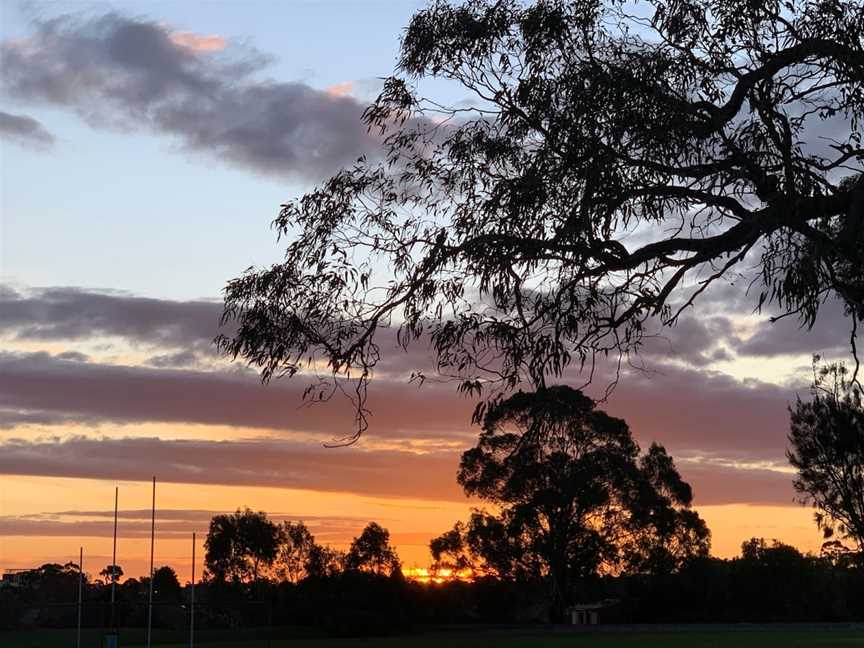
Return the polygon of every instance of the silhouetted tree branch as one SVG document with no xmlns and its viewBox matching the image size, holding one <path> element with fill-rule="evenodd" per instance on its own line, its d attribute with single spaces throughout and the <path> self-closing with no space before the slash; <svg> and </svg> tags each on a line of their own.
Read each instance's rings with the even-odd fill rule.
<svg viewBox="0 0 864 648">
<path fill-rule="evenodd" d="M 795 407 L 792 411 L 787 458 L 799 473 L 793 484 L 803 503 L 810 504 L 816 509 L 815 520 L 824 533 L 825 539 L 830 540 L 837 531 L 841 539 L 853 542 L 858 552 L 864 553 L 864 409 L 860 387 L 850 383 L 848 370 L 841 363 L 818 367 L 818 355 L 814 360 L 815 377 L 812 401 L 797 400 Z"/>
<path fill-rule="evenodd" d="M 854 325 L 864 318 L 864 180 L 860 121 L 864 112 L 864 6 L 852 1 L 797 2 L 733 0 L 644 1 L 547 0 L 533 2 L 471 0 L 454 5 L 439 1 L 414 16 L 404 36 L 398 68 L 364 118 L 385 137 L 385 160 L 362 160 L 283 208 L 274 226 L 289 241 L 284 261 L 266 269 L 252 269 L 226 286 L 224 320 L 237 322 L 237 334 L 218 340 L 223 351 L 260 367 L 264 378 L 317 371 L 324 377 L 306 395 L 320 400 L 349 387 L 358 407 L 356 437 L 366 428 L 365 391 L 380 355 L 379 330 L 395 326 L 402 346 L 427 337 L 436 354 L 438 372 L 457 378 L 464 393 L 542 385 L 572 364 L 592 366 L 599 354 L 627 355 L 638 350 L 646 320 L 656 318 L 668 326 L 714 282 L 736 278 L 754 266 L 762 287 L 753 306 L 769 303 L 811 327 L 824 300 L 839 297 Z M 446 79 L 472 99 L 448 106 L 420 94 L 423 80 Z M 831 139 L 817 134 L 821 123 L 838 130 Z"/>
<path fill-rule="evenodd" d="M 293 522 L 287 521 L 280 524 L 280 542 L 277 557 L 275 563 L 275 571 L 277 576 L 292 583 L 297 583 L 308 575 L 307 567 L 314 549 L 316 546 L 314 537 L 303 522 Z"/>
</svg>

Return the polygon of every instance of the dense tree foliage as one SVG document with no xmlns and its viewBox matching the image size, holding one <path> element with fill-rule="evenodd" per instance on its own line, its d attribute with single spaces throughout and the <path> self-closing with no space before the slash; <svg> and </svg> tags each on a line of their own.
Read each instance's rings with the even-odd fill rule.
<svg viewBox="0 0 864 648">
<path fill-rule="evenodd" d="M 836 621 L 864 615 L 864 573 L 858 568 L 839 565 L 826 558 L 803 554 L 793 547 L 781 542 L 752 538 L 742 544 L 741 556 L 732 559 L 700 558 L 690 562 L 674 574 L 651 578 L 625 576 L 616 580 L 612 588 L 625 602 L 625 617 L 635 621 L 764 622 Z"/>
<path fill-rule="evenodd" d="M 275 565 L 276 574 L 281 578 L 293 583 L 299 582 L 307 575 L 310 558 L 316 546 L 314 537 L 303 522 L 294 522 L 286 521 L 280 527 L 280 544 Z"/>
<path fill-rule="evenodd" d="M 179 602 L 182 589 L 176 573 L 172 567 L 168 566 L 161 566 L 154 570 L 153 577 L 153 584 L 154 600 L 161 602 Z"/>
<path fill-rule="evenodd" d="M 816 521 L 828 540 L 837 532 L 839 539 L 852 542 L 856 550 L 864 555 L 864 408 L 860 386 L 850 383 L 847 369 L 840 363 L 817 368 L 818 357 L 813 365 L 816 370 L 812 401 L 803 401 L 799 398 L 791 414 L 790 447 L 787 453 L 790 462 L 799 472 L 793 483 L 803 502 L 816 508 Z"/>
<path fill-rule="evenodd" d="M 52 563 L 46 563 L 28 573 L 26 577 L 26 583 L 28 588 L 44 600 L 52 602 L 61 602 L 76 600 L 79 583 L 79 567 L 77 563 L 68 562 L 64 564 Z M 85 573 L 83 582 L 89 585 L 89 578 Z"/>
<path fill-rule="evenodd" d="M 667 452 L 655 443 L 642 458 L 626 423 L 595 408 L 594 403 L 580 392 L 562 385 L 530 393 L 520 392 L 487 408 L 483 421 L 483 429 L 477 446 L 463 454 L 457 479 L 467 493 L 497 505 L 497 514 L 475 512 L 467 526 L 461 524 L 430 544 L 435 560 L 446 558 L 455 570 L 479 562 L 479 570 L 510 578 L 546 578 L 550 585 L 553 608 L 560 614 L 571 595 L 572 581 L 605 572 L 672 572 L 688 560 L 708 553 L 710 534 L 704 522 L 689 507 L 693 496 L 689 485 L 682 480 Z"/>
<path fill-rule="evenodd" d="M 437 574 L 445 570 L 459 574 L 469 574 L 475 577 L 511 578 L 524 581 L 541 571 L 532 554 L 524 552 L 517 539 L 512 537 L 504 520 L 497 516 L 481 510 L 473 510 L 467 523 L 457 522 L 452 529 L 430 541 L 430 551 L 434 561 L 433 568 Z"/>
<path fill-rule="evenodd" d="M 98 574 L 103 578 L 105 583 L 109 584 L 119 581 L 122 577 L 124 573 L 122 567 L 118 565 L 106 565 Z"/>
<path fill-rule="evenodd" d="M 324 632 L 351 635 L 405 632 L 410 626 L 459 623 L 512 623 L 548 620 L 538 603 L 545 595 L 534 583 L 484 576 L 469 582 L 456 580 L 426 584 L 356 571 L 337 571 L 325 577 L 308 577 L 296 582 L 264 578 L 257 584 L 224 585 L 213 581 L 199 583 L 196 592 L 196 629 L 215 632 L 226 641 L 235 636 L 240 644 L 252 638 L 249 629 L 261 626 L 292 626 L 292 638 L 298 625 L 317 626 Z M 580 581 L 581 601 L 619 599 L 621 621 L 641 623 L 678 622 L 864 621 L 864 568 L 844 561 L 804 554 L 783 543 L 755 538 L 744 543 L 741 555 L 731 559 L 695 557 L 673 573 L 607 575 Z M 0 587 L 0 629 L 29 627 L 74 629 L 77 621 L 77 566 L 45 565 L 28 573 L 19 587 Z M 117 621 L 124 629 L 146 626 L 147 579 L 127 578 L 117 589 Z M 110 618 L 110 585 L 84 579 L 84 627 L 99 627 Z M 154 626 L 162 636 L 173 631 L 180 645 L 187 629 L 187 602 L 161 601 L 154 609 Z M 267 629 L 267 636 L 279 636 L 279 627 Z"/>
<path fill-rule="evenodd" d="M 535 389 L 573 364 L 591 364 L 598 354 L 637 352 L 648 319 L 669 325 L 715 281 L 736 282 L 743 294 L 754 278 L 753 306 L 771 303 L 780 316 L 795 316 L 810 327 L 827 297 L 844 303 L 853 335 L 864 314 L 864 187 L 861 118 L 864 112 L 864 6 L 856 0 L 785 1 L 781 0 L 536 0 L 471 0 L 452 4 L 439 0 L 414 16 L 404 35 L 397 71 L 365 114 L 369 127 L 383 134 L 384 161 L 362 160 L 284 207 L 274 225 L 289 242 L 283 263 L 252 271 L 227 284 L 225 319 L 237 323 L 236 335 L 219 340 L 223 351 L 262 367 L 264 379 L 314 368 L 329 374 L 333 384 L 309 388 L 312 398 L 327 397 L 344 377 L 357 378 L 358 435 L 366 425 L 361 400 L 380 354 L 380 329 L 396 325 L 401 344 L 430 339 L 440 372 L 458 378 L 461 389 L 473 392 L 527 383 Z M 427 79 L 447 80 L 458 103 L 422 96 Z"/>
<path fill-rule="evenodd" d="M 329 546 L 325 545 L 314 544 L 311 548 L 305 568 L 308 577 L 322 579 L 333 577 L 339 574 L 343 571 L 345 563 L 345 556 L 344 552 Z"/>
<path fill-rule="evenodd" d="M 281 537 L 279 526 L 270 520 L 264 512 L 255 512 L 247 508 L 243 510 L 238 509 L 235 513 L 215 516 L 211 519 L 205 544 L 205 556 L 206 576 L 220 582 L 257 582 L 261 568 L 270 567 L 277 558 Z"/>
<path fill-rule="evenodd" d="M 380 575 L 396 575 L 400 573 L 401 564 L 395 549 L 390 544 L 390 536 L 388 531 L 373 521 L 366 526 L 358 537 L 354 538 L 348 552 L 345 557 L 345 568 L 351 570 L 364 571 Z"/>
</svg>

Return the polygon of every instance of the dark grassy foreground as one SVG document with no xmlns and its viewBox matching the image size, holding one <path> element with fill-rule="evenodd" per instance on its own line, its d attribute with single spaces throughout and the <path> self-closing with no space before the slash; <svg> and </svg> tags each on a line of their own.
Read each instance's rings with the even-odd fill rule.
<svg viewBox="0 0 864 648">
<path fill-rule="evenodd" d="M 205 648 L 360 648 L 409 646 L 413 648 L 463 647 L 502 648 L 542 647 L 563 648 L 710 648 L 724 646 L 739 648 L 791 648 L 864 647 L 864 626 L 857 625 L 817 626 L 778 626 L 716 625 L 718 626 L 644 627 L 633 626 L 609 627 L 594 631 L 580 631 L 567 628 L 527 628 L 523 627 L 455 628 L 433 630 L 420 634 L 365 638 L 337 638 L 317 636 L 275 627 L 269 640 L 259 633 L 245 637 L 201 636 L 194 646 Z M 40 630 L 32 631 L 0 632 L 0 644 L 5 648 L 66 648 L 75 645 L 75 630 Z M 188 639 L 155 634 L 153 645 L 162 648 L 184 648 L 188 646 Z M 122 635 L 121 647 L 143 645 L 143 634 L 137 631 L 128 631 Z M 83 632 L 81 648 L 96 648 L 100 647 L 101 633 Z"/>
</svg>

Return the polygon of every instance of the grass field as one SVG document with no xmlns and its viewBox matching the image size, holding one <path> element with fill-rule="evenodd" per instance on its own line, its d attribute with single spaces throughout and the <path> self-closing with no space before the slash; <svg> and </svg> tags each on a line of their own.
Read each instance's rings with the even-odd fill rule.
<svg viewBox="0 0 864 648">
<path fill-rule="evenodd" d="M 490 648 L 525 648 L 529 647 L 576 648 L 709 648 L 730 646 L 736 648 L 864 648 L 864 628 L 839 626 L 835 628 L 779 627 L 747 629 L 737 625 L 723 628 L 700 629 L 691 627 L 672 631 L 659 631 L 639 629 L 620 629 L 591 632 L 535 630 L 519 628 L 481 629 L 452 629 L 401 636 L 365 638 L 336 638 L 304 636 L 298 633 L 269 639 L 243 638 L 219 640 L 212 636 L 203 636 L 194 645 L 199 648 L 360 648 L 408 646 L 412 648 L 467 647 Z M 5 648 L 67 648 L 75 646 L 75 630 L 41 630 L 37 631 L 0 632 L 0 644 Z M 189 640 L 154 634 L 154 646 L 161 648 L 187 648 Z M 143 645 L 143 635 L 134 631 L 121 636 L 121 648 Z M 82 636 L 82 648 L 100 648 L 101 633 L 85 632 Z M 287 634 L 281 629 L 274 629 L 273 634 Z"/>
</svg>

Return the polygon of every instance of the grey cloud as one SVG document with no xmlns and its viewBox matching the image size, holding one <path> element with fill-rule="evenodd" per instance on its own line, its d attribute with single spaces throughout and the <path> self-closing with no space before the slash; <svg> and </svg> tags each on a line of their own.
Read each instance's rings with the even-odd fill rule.
<svg viewBox="0 0 864 648">
<path fill-rule="evenodd" d="M 759 293 L 762 284 L 757 276 L 741 276 L 734 280 L 713 282 L 695 302 L 695 306 L 690 307 L 691 311 L 698 309 L 700 316 L 707 312 L 717 316 L 744 315 L 755 312 L 758 304 Z M 746 262 L 750 262 L 749 267 L 755 266 L 758 258 L 758 251 L 754 251 L 746 258 Z M 748 270 L 748 274 L 755 275 L 755 270 Z M 696 288 L 691 288 L 690 295 Z"/>
<path fill-rule="evenodd" d="M 19 291 L 0 285 L 0 332 L 31 340 L 77 340 L 117 335 L 134 344 L 149 344 L 173 351 L 154 355 L 147 361 L 151 366 L 163 368 L 194 368 L 204 355 L 216 353 L 211 341 L 220 330 L 218 324 L 223 304 L 209 301 L 177 301 L 138 297 L 124 293 L 57 287 Z M 749 339 L 738 338 L 730 319 L 751 312 L 734 287 L 720 285 L 708 297 L 703 317 L 685 314 L 673 328 L 663 328 L 655 321 L 655 335 L 647 337 L 640 352 L 648 365 L 668 359 L 676 359 L 697 367 L 708 367 L 712 362 L 730 360 L 732 356 L 724 347 L 739 355 L 770 356 L 785 354 L 846 354 L 849 349 L 849 320 L 838 301 L 825 303 L 813 330 L 802 329 L 793 317 L 774 322 L 764 321 Z M 394 330 L 380 330 L 380 341 L 383 353 L 376 372 L 380 375 L 406 375 L 421 368 L 433 375 L 434 357 L 430 349 L 420 343 L 412 345 L 406 353 L 396 344 Z"/>
<path fill-rule="evenodd" d="M 25 115 L 18 115 L 0 111 L 0 138 L 10 141 L 25 147 L 40 150 L 51 148 L 55 142 L 54 136 L 37 120 Z"/>
<path fill-rule="evenodd" d="M 0 418 L 7 427 L 20 422 L 74 422 L 89 420 L 105 423 L 160 422 L 195 423 L 291 431 L 306 431 L 342 437 L 353 431 L 354 411 L 350 401 L 338 397 L 325 404 L 300 408 L 305 384 L 302 379 L 262 385 L 256 376 L 233 371 L 201 371 L 149 368 L 63 361 L 44 353 L 16 354 L 0 353 Z M 420 389 L 403 381 L 377 381 L 369 400 L 371 433 L 388 437 L 473 437 L 469 424 L 473 403 L 455 396 L 449 386 Z"/>
<path fill-rule="evenodd" d="M 728 340 L 732 332 L 731 322 L 725 317 L 719 316 L 698 318 L 691 316 L 683 316 L 676 325 L 670 328 L 662 328 L 658 334 L 646 336 L 639 351 L 640 355 L 650 359 L 659 357 L 680 360 L 702 368 L 719 359 L 725 359 L 723 349 L 717 346 Z"/>
<path fill-rule="evenodd" d="M 20 293 L 10 286 L 4 284 L 0 284 L 0 300 L 10 300 L 18 298 L 21 296 Z"/>
<path fill-rule="evenodd" d="M 744 356 L 771 357 L 783 355 L 806 355 L 818 353 L 831 357 L 848 356 L 851 352 L 850 340 L 852 321 L 843 304 L 836 298 L 829 298 L 821 304 L 816 321 L 812 329 L 803 326 L 796 316 L 788 316 L 772 322 L 770 318 L 779 312 L 775 304 L 765 304 L 760 312 L 758 305 L 760 291 L 767 290 L 757 276 L 751 282 L 742 278 L 734 283 L 714 283 L 697 303 L 699 318 L 696 322 L 713 329 L 718 341 L 726 344 L 735 354 Z M 761 313 L 764 318 L 751 336 L 745 339 L 738 337 L 731 325 L 731 319 Z M 669 335 L 678 344 L 676 329 L 671 329 Z"/>
<path fill-rule="evenodd" d="M 683 476 L 693 487 L 695 506 L 735 504 L 764 505 L 796 505 L 794 489 L 792 483 L 793 475 L 776 470 L 745 468 L 676 460 L 676 464 Z"/>
<path fill-rule="evenodd" d="M 7 536 L 25 536 L 48 537 L 54 536 L 111 537 L 113 530 L 113 522 L 88 520 L 68 521 L 21 518 L 9 516 L 0 517 L 0 535 Z M 188 523 L 160 522 L 159 527 L 159 536 L 167 538 L 172 537 L 186 536 L 190 530 L 196 528 Z M 150 522 L 141 520 L 130 524 L 124 524 L 122 530 L 122 537 L 129 538 L 145 538 L 150 536 Z M 202 527 L 200 522 L 198 528 Z"/>
<path fill-rule="evenodd" d="M 159 368 L 180 368 L 193 367 L 197 365 L 199 359 L 197 354 L 190 350 L 185 350 L 170 354 L 162 354 L 154 356 L 148 359 L 146 363 L 151 366 Z"/>
<path fill-rule="evenodd" d="M 113 510 L 107 511 L 65 511 L 33 514 L 0 516 L 0 534 L 5 536 L 108 537 L 113 534 Z M 365 518 L 346 516 L 316 516 L 268 512 L 268 517 L 276 522 L 302 520 L 318 539 L 342 538 L 359 530 L 367 522 Z M 232 511 L 167 509 L 157 509 L 158 534 L 160 538 L 185 537 L 192 531 L 205 529 L 213 516 Z M 151 510 L 118 510 L 118 531 L 122 538 L 148 538 L 150 534 L 150 520 Z"/>
<path fill-rule="evenodd" d="M 72 424 L 98 426 L 103 419 L 99 417 L 77 415 L 66 412 L 57 412 L 34 410 L 23 410 L 12 407 L 5 408 L 0 405 L 0 429 L 11 429 L 21 425 L 51 426 Z"/>
<path fill-rule="evenodd" d="M 182 302 L 132 296 L 124 293 L 91 291 L 74 288 L 57 287 L 31 290 L 23 294 L 10 289 L 0 290 L 0 331 L 22 339 L 49 340 L 76 340 L 106 336 L 119 336 L 134 342 L 146 343 L 166 347 L 197 347 L 199 351 L 210 348 L 213 338 L 220 332 L 219 320 L 222 310 L 222 303 L 203 301 L 190 301 Z"/>
<path fill-rule="evenodd" d="M 5 93 L 16 100 L 72 110 L 93 126 L 148 131 L 176 138 L 187 150 L 207 153 L 257 172 L 317 180 L 356 160 L 362 154 L 375 154 L 378 144 L 361 123 L 362 106 L 354 99 L 317 90 L 301 83 L 279 82 L 258 78 L 268 61 L 258 53 L 231 48 L 220 53 L 195 51 L 173 40 L 167 28 L 155 22 L 113 14 L 83 19 L 67 16 L 35 22 L 32 36 L 2 43 L 2 86 Z"/>
<path fill-rule="evenodd" d="M 812 330 L 801 326 L 799 321 L 792 316 L 774 322 L 766 321 L 761 324 L 753 335 L 746 340 L 738 340 L 734 349 L 739 355 L 770 356 L 819 353 L 830 356 L 847 355 L 851 352 L 850 340 L 852 321 L 839 301 L 831 300 L 822 305 L 816 322 Z"/>
<path fill-rule="evenodd" d="M 653 441 L 663 443 L 673 455 L 710 455 L 738 461 L 766 460 L 784 463 L 789 421 L 787 406 L 800 393 L 806 393 L 806 385 L 783 386 L 754 381 L 740 381 L 721 373 L 655 363 L 652 371 L 628 371 L 602 408 L 611 414 L 625 419 L 642 445 L 646 446 Z M 604 378 L 600 377 L 597 384 L 603 384 Z"/>
<path fill-rule="evenodd" d="M 197 509 L 160 509 L 158 513 L 159 520 L 173 520 L 191 522 L 209 521 L 215 515 L 234 512 L 233 510 Z M 103 510 L 68 510 L 27 514 L 15 517 L 22 519 L 45 520 L 59 520 L 63 518 L 114 518 L 114 509 Z M 342 522 L 346 521 L 361 522 L 366 518 L 302 515 L 288 512 L 268 511 L 268 517 L 277 520 L 292 520 L 299 519 L 313 521 L 317 524 L 324 525 L 334 522 Z M 149 522 L 151 518 L 151 509 L 118 509 L 117 514 L 118 520 L 143 520 Z"/>
<path fill-rule="evenodd" d="M 143 481 L 155 473 L 162 482 L 296 488 L 397 498 L 464 499 L 454 479 L 459 457 L 456 452 L 438 452 L 421 455 L 403 451 L 323 448 L 320 444 L 272 440 L 208 441 L 188 440 L 165 440 L 154 438 L 96 439 L 76 437 L 67 440 L 46 439 L 30 442 L 17 438 L 0 443 L 0 474 L 45 476 L 137 481 Z"/>
<path fill-rule="evenodd" d="M 54 418 L 55 422 L 89 420 L 101 423 L 169 422 L 235 426 L 292 432 L 299 431 L 342 437 L 353 429 L 353 407 L 347 399 L 335 398 L 328 403 L 301 407 L 304 380 L 278 381 L 264 386 L 253 376 L 221 371 L 172 370 L 62 361 L 45 354 L 0 354 L 0 407 L 7 425 L 15 424 L 16 416 Z M 804 387 L 780 386 L 751 381 L 744 383 L 722 374 L 657 363 L 655 372 L 632 372 L 626 375 L 603 408 L 627 421 L 643 445 L 655 440 L 665 444 L 674 453 L 714 453 L 729 458 L 783 460 L 788 424 L 787 406 Z M 418 438 L 472 443 L 477 431 L 470 424 L 473 402 L 455 395 L 452 385 L 427 385 L 420 389 L 401 380 L 376 379 L 370 390 L 370 436 L 391 439 Z M 579 376 L 571 376 L 570 384 L 579 384 Z"/>
<path fill-rule="evenodd" d="M 848 356 L 851 352 L 850 340 L 852 321 L 841 302 L 835 299 L 822 303 L 813 329 L 807 329 L 794 315 L 771 322 L 771 316 L 777 312 L 768 305 L 762 313 L 763 318 L 750 337 L 742 338 L 733 325 L 733 319 L 757 314 L 758 289 L 748 298 L 743 288 L 727 284 L 719 284 L 710 290 L 698 305 L 699 316 L 691 312 L 685 313 L 674 327 L 663 327 L 656 321 L 649 322 L 645 332 L 657 331 L 656 335 L 646 335 L 640 354 L 650 360 L 661 359 L 677 359 L 696 367 L 708 367 L 714 362 L 731 360 L 736 356 L 773 357 L 783 355 L 807 355 L 818 353 L 829 357 Z"/>
<path fill-rule="evenodd" d="M 25 338 L 60 340 L 112 335 L 170 350 L 150 358 L 151 367 L 128 367 L 94 363 L 78 363 L 45 354 L 0 354 L 0 426 L 9 427 L 24 423 L 35 425 L 159 422 L 211 424 L 285 431 L 302 431 L 341 437 L 354 429 L 351 403 L 339 397 L 324 405 L 300 408 L 304 380 L 276 381 L 264 387 L 251 371 L 193 371 L 196 355 L 211 349 L 222 304 L 207 302 L 178 302 L 61 288 L 21 293 L 0 289 L 0 331 Z M 625 376 L 607 404 L 610 412 L 627 420 L 642 443 L 658 440 L 675 452 L 715 452 L 725 457 L 783 460 L 788 424 L 787 404 L 807 391 L 807 384 L 783 386 L 737 380 L 705 368 L 707 362 L 725 353 L 722 344 L 750 353 L 761 336 L 776 332 L 787 348 L 819 352 L 792 323 L 788 339 L 778 323 L 744 343 L 736 338 L 728 317 L 717 313 L 699 319 L 689 316 L 667 332 L 668 339 L 649 340 L 644 363 L 654 372 L 633 372 Z M 451 385 L 428 383 L 421 389 L 406 383 L 405 376 L 413 369 L 433 367 L 429 348 L 416 343 L 407 354 L 391 348 L 392 331 L 384 331 L 382 361 L 370 390 L 370 435 L 389 439 L 422 438 L 471 443 L 477 431 L 469 424 L 473 402 L 456 396 Z M 582 384 L 582 377 L 570 371 L 565 379 L 574 385 Z M 700 370 L 669 363 L 666 358 L 684 360 Z M 606 376 L 597 376 L 596 385 L 605 385 Z M 828 321 L 842 321 L 842 310 Z"/>
<path fill-rule="evenodd" d="M 708 362 L 721 362 L 730 361 L 734 359 L 733 355 L 729 353 L 726 349 L 718 348 L 711 352 L 708 358 Z"/>
<path fill-rule="evenodd" d="M 109 292 L 69 287 L 54 287 L 17 291 L 0 283 L 0 332 L 24 340 L 74 341 L 110 336 L 120 337 L 132 344 L 146 344 L 177 351 L 156 354 L 147 360 L 147 364 L 161 368 L 185 368 L 197 366 L 202 357 L 217 352 L 212 342 L 217 333 L 230 333 L 230 329 L 218 326 L 223 304 L 209 301 L 177 301 L 139 297 L 121 292 Z M 412 345 L 407 352 L 397 344 L 394 329 L 381 329 L 380 344 L 385 352 L 377 368 L 377 374 L 408 374 L 415 369 L 434 367 L 432 351 L 421 344 Z M 70 357 L 64 353 L 57 357 Z"/>
<path fill-rule="evenodd" d="M 0 474 L 116 480 L 143 480 L 155 470 L 162 482 L 297 488 L 395 498 L 421 498 L 456 501 L 466 501 L 455 480 L 459 452 L 439 452 L 422 455 L 390 450 L 326 449 L 316 445 L 272 440 L 208 441 L 143 438 L 93 439 L 79 437 L 71 439 L 13 440 L 0 443 Z M 684 459 L 677 462 L 684 478 L 693 486 L 697 506 L 736 503 L 787 505 L 795 504 L 790 474 L 772 470 L 741 468 L 709 462 L 695 462 Z M 110 511 L 66 511 L 0 518 L 0 533 L 23 535 L 110 535 Z M 158 511 L 160 533 L 188 531 L 191 525 L 203 526 L 216 511 L 205 510 Z M 356 523 L 360 520 L 273 513 L 276 520 L 303 518 L 313 528 L 334 533 L 340 531 L 340 522 Z M 123 534 L 149 533 L 149 511 L 122 511 Z"/>
<path fill-rule="evenodd" d="M 60 353 L 55 356 L 59 359 L 77 362 L 85 362 L 89 361 L 89 356 L 83 353 L 78 352 L 74 351 L 68 351 Z"/>
</svg>

